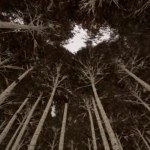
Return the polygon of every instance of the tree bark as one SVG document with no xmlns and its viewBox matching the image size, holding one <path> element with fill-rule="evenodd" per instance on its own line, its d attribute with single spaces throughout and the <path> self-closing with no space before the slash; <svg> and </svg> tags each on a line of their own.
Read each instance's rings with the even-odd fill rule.
<svg viewBox="0 0 150 150">
<path fill-rule="evenodd" d="M 29 100 L 29 96 L 31 96 L 31 94 L 28 94 L 27 98 L 26 98 L 19 108 L 16 112 L 12 117 L 11 119 L 6 126 L 0 135 L 0 145 L 4 139 L 12 126 L 16 119 L 18 114 L 19 114 L 28 101 Z"/>
<path fill-rule="evenodd" d="M 17 150 L 20 143 L 20 139 L 21 140 L 23 135 L 27 128 L 29 123 L 36 108 L 38 104 L 41 99 L 42 95 L 42 93 L 41 93 L 33 106 L 28 115 L 26 120 L 23 125 L 20 132 L 19 131 L 19 135 L 18 135 L 16 140 L 12 148 L 12 150 Z"/>
<path fill-rule="evenodd" d="M 28 150 L 34 150 L 35 149 L 38 138 L 42 129 L 47 116 L 53 100 L 53 98 L 55 94 L 58 84 L 58 82 L 60 74 L 57 74 L 57 75 L 54 85 L 51 96 L 44 111 L 42 116 L 36 129 L 36 131 L 35 131 L 33 136 L 29 145 Z"/>
<path fill-rule="evenodd" d="M 64 140 L 66 128 L 67 115 L 68 107 L 68 103 L 65 103 L 65 106 L 64 111 L 62 124 L 60 137 L 59 146 L 58 150 L 63 150 L 64 146 Z"/>
<path fill-rule="evenodd" d="M 113 150 L 118 150 L 120 149 L 118 144 L 117 139 L 115 136 L 115 134 L 112 128 L 108 118 L 101 102 L 97 93 L 97 91 L 93 80 L 91 80 L 92 89 L 94 94 L 95 99 L 99 109 L 100 113 L 105 125 L 107 132 L 109 136 L 110 140 Z"/>
<path fill-rule="evenodd" d="M 89 116 L 90 123 L 91 127 L 92 138 L 93 148 L 95 150 L 97 150 L 97 146 L 96 139 L 95 130 L 94 126 L 93 119 L 91 111 L 90 106 L 89 107 L 87 103 L 87 108 Z"/>
<path fill-rule="evenodd" d="M 20 124 L 15 132 L 7 145 L 7 146 L 5 150 L 9 150 L 12 144 L 16 137 L 24 122 L 27 116 L 25 116 Z"/>
<path fill-rule="evenodd" d="M 98 125 L 100 133 L 104 147 L 104 150 L 110 150 L 109 144 L 104 130 L 102 123 L 102 121 L 99 115 L 96 104 L 95 103 L 94 98 L 92 98 L 92 102 L 94 107 L 94 110 Z"/>
<path fill-rule="evenodd" d="M 150 91 L 150 85 L 148 84 L 144 81 L 138 77 L 130 71 L 123 65 L 119 65 L 120 68 L 124 71 L 136 81 L 141 85 L 148 91 Z"/>
<path fill-rule="evenodd" d="M 24 25 L 11 22 L 4 22 L 0 21 L 0 28 L 3 29 L 17 29 L 30 30 L 37 31 L 41 31 L 47 28 L 44 28 L 46 27 L 40 26 L 28 25 Z"/>
<path fill-rule="evenodd" d="M 0 105 L 7 99 L 12 91 L 18 84 L 18 83 L 22 81 L 22 79 L 24 79 L 33 69 L 33 67 L 31 67 L 31 68 L 27 70 L 16 80 L 7 87 L 0 95 Z"/>
</svg>

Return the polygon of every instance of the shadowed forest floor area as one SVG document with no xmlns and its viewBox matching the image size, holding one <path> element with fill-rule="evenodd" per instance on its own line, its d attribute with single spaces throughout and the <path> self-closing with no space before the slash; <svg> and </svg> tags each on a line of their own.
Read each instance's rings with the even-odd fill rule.
<svg viewBox="0 0 150 150">
<path fill-rule="evenodd" d="M 150 58 L 150 0 L 139 0 L 135 1 L 125 0 L 28 0 L 1 0 L 0 3 L 0 149 L 3 150 L 103 150 L 150 150 Z"/>
</svg>

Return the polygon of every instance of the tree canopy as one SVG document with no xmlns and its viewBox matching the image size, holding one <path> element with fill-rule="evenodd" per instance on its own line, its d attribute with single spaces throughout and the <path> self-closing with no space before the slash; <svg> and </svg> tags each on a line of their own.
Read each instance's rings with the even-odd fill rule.
<svg viewBox="0 0 150 150">
<path fill-rule="evenodd" d="M 67 0 L 1 0 L 0 3 L 0 146 L 2 150 L 10 146 L 14 150 L 18 148 L 24 150 L 42 149 L 77 150 L 98 149 L 111 150 L 148 150 L 150 146 L 150 80 L 149 76 L 150 70 L 150 57 L 149 53 L 150 43 L 150 0 Z M 77 53 L 73 53 L 64 47 L 64 43 L 68 43 L 70 39 L 74 36 L 73 29 L 77 24 L 86 31 L 89 37 L 86 41 L 86 46 L 79 49 Z M 98 36 L 103 37 L 100 28 L 109 29 L 111 32 L 108 39 L 97 43 L 93 45 L 93 39 Z"/>
</svg>

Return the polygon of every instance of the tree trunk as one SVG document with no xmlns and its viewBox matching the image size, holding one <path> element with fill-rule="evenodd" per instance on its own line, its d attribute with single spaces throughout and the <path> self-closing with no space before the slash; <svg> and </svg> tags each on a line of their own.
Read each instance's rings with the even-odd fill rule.
<svg viewBox="0 0 150 150">
<path fill-rule="evenodd" d="M 68 107 L 68 103 L 65 103 L 65 106 L 64 111 L 62 124 L 60 137 L 59 146 L 58 150 L 63 150 L 64 144 L 64 140 L 66 128 L 67 115 Z"/>
<path fill-rule="evenodd" d="M 135 80 L 140 84 L 148 91 L 150 91 L 150 85 L 145 82 L 141 79 L 131 72 L 123 65 L 119 65 L 120 68 L 124 71 Z"/>
<path fill-rule="evenodd" d="M 20 124 L 15 132 L 7 145 L 7 146 L 5 150 L 9 150 L 13 142 L 16 137 L 24 122 L 27 116 L 25 114 L 25 116 Z"/>
<path fill-rule="evenodd" d="M 17 29 L 30 30 L 37 31 L 41 31 L 47 28 L 44 28 L 46 27 L 40 26 L 28 25 L 24 25 L 11 22 L 4 22 L 0 21 L 0 28 L 3 29 Z"/>
<path fill-rule="evenodd" d="M 91 150 L 91 143 L 89 137 L 88 140 L 88 150 Z"/>
<path fill-rule="evenodd" d="M 102 123 L 102 121 L 99 115 L 96 104 L 95 103 L 94 98 L 92 98 L 92 102 L 94 107 L 94 110 L 98 125 L 100 133 L 104 147 L 104 150 L 110 150 L 109 144 L 104 130 Z"/>
<path fill-rule="evenodd" d="M 9 58 L 7 59 L 6 59 L 0 62 L 0 66 L 1 66 L 10 61 L 10 58 Z"/>
<path fill-rule="evenodd" d="M 92 88 L 95 98 L 97 104 L 102 118 L 104 122 L 107 132 L 109 136 L 110 140 L 113 150 L 119 150 L 119 146 L 117 140 L 115 136 L 115 134 L 112 128 L 108 118 L 101 102 L 97 93 L 96 87 L 95 86 L 94 81 L 91 80 Z"/>
<path fill-rule="evenodd" d="M 0 95 L 0 105 L 8 98 L 13 89 L 17 86 L 19 82 L 27 76 L 33 69 L 33 67 L 31 67 L 31 68 L 27 70 L 16 80 L 7 87 Z"/>
<path fill-rule="evenodd" d="M 34 150 L 35 149 L 38 138 L 42 129 L 47 116 L 53 100 L 53 98 L 55 94 L 58 84 L 58 80 L 60 75 L 58 73 L 54 84 L 54 85 L 51 96 L 44 111 L 42 116 L 36 129 L 36 131 L 35 131 L 33 136 L 29 145 L 28 150 Z"/>
<path fill-rule="evenodd" d="M 9 121 L 7 125 L 4 129 L 0 135 L 0 145 L 4 139 L 12 126 L 15 121 L 17 117 L 17 116 L 26 104 L 28 102 L 29 98 L 31 95 L 32 94 L 28 94 L 27 98 L 26 98 L 19 108 L 16 112 L 12 117 L 10 121 Z"/>
<path fill-rule="evenodd" d="M 95 130 L 94 126 L 93 119 L 90 107 L 87 103 L 87 108 L 89 116 L 91 128 L 92 137 L 93 149 L 96 150 L 97 150 L 97 146 L 96 139 Z"/>
<path fill-rule="evenodd" d="M 150 146 L 143 135 L 142 134 L 139 130 L 137 130 L 139 135 L 144 143 L 147 149 L 148 150 L 150 150 Z"/>
<path fill-rule="evenodd" d="M 150 106 L 139 97 L 138 94 L 134 93 L 136 94 L 133 93 L 133 95 L 136 99 L 137 98 L 138 101 L 149 111 L 150 111 Z"/>
<path fill-rule="evenodd" d="M 57 144 L 57 140 L 56 142 L 58 134 L 59 130 L 60 129 L 54 129 L 53 132 L 54 130 L 54 134 L 52 144 L 50 144 L 50 149 L 53 150 L 54 150 Z"/>
<path fill-rule="evenodd" d="M 20 132 L 19 131 L 19 135 L 18 135 L 16 140 L 12 148 L 12 150 L 17 150 L 20 143 L 20 141 L 23 135 L 27 128 L 29 123 L 36 108 L 38 104 L 41 99 L 42 95 L 42 93 L 41 93 L 33 106 L 28 115 L 26 120 L 23 125 Z"/>
<path fill-rule="evenodd" d="M 118 137 L 117 133 L 116 135 L 120 149 L 121 150 L 123 150 L 123 148 L 119 138 Z"/>
</svg>

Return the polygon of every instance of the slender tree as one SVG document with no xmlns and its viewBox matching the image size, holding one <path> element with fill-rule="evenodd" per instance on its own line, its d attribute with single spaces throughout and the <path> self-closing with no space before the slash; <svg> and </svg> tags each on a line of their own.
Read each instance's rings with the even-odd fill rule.
<svg viewBox="0 0 150 150">
<path fill-rule="evenodd" d="M 145 145 L 146 149 L 149 150 L 150 148 L 150 146 L 148 142 L 144 136 L 139 129 L 135 129 L 136 134 L 140 137 Z"/>
<path fill-rule="evenodd" d="M 59 146 L 58 150 L 63 150 L 64 148 L 64 140 L 66 128 L 67 115 L 68 111 L 68 103 L 66 102 L 65 104 L 63 117 L 61 130 L 60 137 Z"/>
<path fill-rule="evenodd" d="M 55 94 L 57 88 L 62 81 L 65 80 L 66 77 L 64 76 L 61 77 L 61 72 L 60 74 L 61 68 L 62 65 L 59 65 L 55 68 L 57 69 L 57 73 L 56 76 L 51 77 L 53 78 L 53 83 L 52 92 L 50 98 L 48 102 L 41 118 L 36 129 L 29 145 L 28 150 L 33 150 L 35 149 L 38 138 L 42 129 L 47 116 L 53 100 L 53 98 Z"/>
<path fill-rule="evenodd" d="M 124 64 L 120 64 L 118 65 L 120 68 L 121 69 L 124 71 L 130 76 L 134 79 L 140 84 L 148 91 L 150 91 L 150 85 L 148 84 L 144 81 L 138 77 L 126 68 Z"/>
<path fill-rule="evenodd" d="M 18 109 L 12 117 L 11 119 L 6 126 L 0 135 L 0 145 L 2 143 L 4 139 L 7 135 L 10 129 L 14 123 L 18 115 L 21 111 L 28 101 L 31 95 L 31 93 L 29 93 L 27 97 Z"/>
<path fill-rule="evenodd" d="M 94 110 L 94 111 L 97 121 L 99 129 L 103 144 L 104 148 L 104 150 L 110 150 L 109 144 L 106 136 L 105 131 L 102 124 L 102 121 L 99 115 L 96 104 L 94 100 L 94 98 L 92 98 L 92 102 Z"/>
<path fill-rule="evenodd" d="M 97 150 L 97 141 L 96 143 L 97 139 L 96 141 L 95 129 L 92 115 L 91 108 L 90 103 L 89 105 L 89 100 L 86 99 L 85 101 L 84 99 L 86 106 L 89 116 L 90 123 L 92 136 L 93 149 L 96 150 Z"/>
<path fill-rule="evenodd" d="M 18 84 L 20 82 L 32 71 L 34 67 L 31 67 L 31 68 L 27 70 L 16 80 L 9 85 L 0 95 L 0 105 L 8 98 L 13 90 Z"/>
<path fill-rule="evenodd" d="M 120 150 L 123 150 L 123 147 L 117 134 L 116 136 L 119 144 Z"/>
<path fill-rule="evenodd" d="M 4 22 L 0 21 L 0 28 L 3 29 L 20 29 L 27 30 L 36 31 L 40 32 L 46 29 L 46 27 L 44 27 L 41 25 L 35 25 L 37 26 L 30 24 L 32 25 L 28 24 L 30 25 L 19 24 L 12 22 Z"/>
<path fill-rule="evenodd" d="M 130 86 L 129 89 L 131 93 L 132 96 L 136 98 L 139 103 L 140 104 L 142 104 L 149 112 L 150 110 L 150 106 L 143 100 L 142 100 L 141 96 L 141 92 L 139 88 L 138 90 L 138 85 L 137 83 L 134 89 Z"/>
<path fill-rule="evenodd" d="M 17 150 L 18 148 L 23 135 L 27 128 L 29 123 L 36 108 L 38 104 L 41 99 L 42 95 L 42 93 L 41 93 L 33 106 L 28 115 L 26 120 L 23 125 L 18 135 L 14 144 L 12 148 L 12 150 Z"/>
<path fill-rule="evenodd" d="M 12 145 L 14 141 L 22 126 L 27 116 L 28 115 L 25 115 L 22 121 L 19 125 L 17 129 L 11 138 L 8 144 L 7 145 L 5 150 L 9 150 Z"/>
<path fill-rule="evenodd" d="M 49 144 L 50 149 L 53 150 L 54 150 L 55 146 L 56 148 L 57 142 L 57 138 L 59 131 L 60 130 L 54 127 L 52 129 L 54 134 L 52 143 Z"/>
<path fill-rule="evenodd" d="M 88 139 L 88 149 L 91 150 L 91 142 L 89 138 Z"/>
<path fill-rule="evenodd" d="M 136 58 L 138 57 L 136 53 L 135 56 L 130 58 L 126 63 L 125 63 L 123 59 L 119 59 L 119 58 L 115 60 L 117 65 L 119 68 L 119 72 L 121 73 L 125 72 L 127 75 L 131 77 L 136 81 L 148 91 L 150 91 L 150 85 L 141 79 L 132 72 L 135 72 L 140 69 L 145 68 L 145 62 L 147 58 L 147 56 L 143 61 L 141 57 L 141 59 Z M 130 70 L 128 69 L 129 67 L 130 69 Z"/>
<path fill-rule="evenodd" d="M 4 65 L 5 64 L 10 61 L 10 58 L 6 59 L 0 62 L 0 66 Z"/>
<path fill-rule="evenodd" d="M 110 140 L 113 150 L 119 150 L 119 147 L 117 139 L 111 125 L 108 117 L 107 116 L 100 99 L 97 92 L 96 85 L 97 84 L 102 80 L 103 72 L 105 68 L 106 70 L 106 64 L 105 66 L 103 61 L 102 63 L 102 57 L 100 57 L 96 58 L 91 52 L 84 62 L 79 59 L 78 58 L 79 65 L 80 63 L 79 69 L 80 73 L 79 78 L 84 81 L 82 82 L 88 83 L 88 86 L 91 86 L 94 94 L 95 100 L 98 106 L 100 113 L 105 125 L 107 132 L 109 136 Z M 87 82 L 88 81 L 90 82 Z"/>
</svg>

